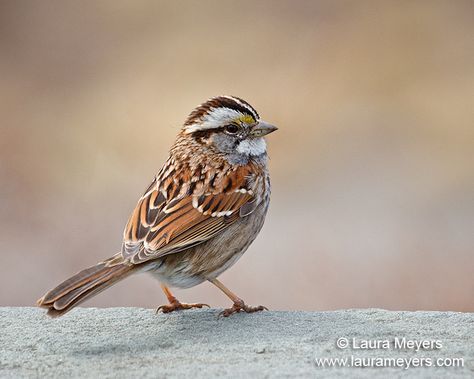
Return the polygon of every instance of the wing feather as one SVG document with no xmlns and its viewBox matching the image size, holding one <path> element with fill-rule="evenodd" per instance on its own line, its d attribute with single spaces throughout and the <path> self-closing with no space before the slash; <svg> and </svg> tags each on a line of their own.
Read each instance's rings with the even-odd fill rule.
<svg viewBox="0 0 474 379">
<path fill-rule="evenodd" d="M 131 216 L 124 233 L 124 241 L 122 251 L 123 257 L 135 265 L 170 254 L 178 252 L 206 241 L 219 233 L 241 217 L 248 216 L 255 208 L 256 198 L 251 189 L 245 188 L 248 182 L 249 172 L 242 169 L 228 172 L 226 179 L 220 181 L 225 187 L 225 191 L 210 187 L 209 182 L 198 182 L 194 187 L 194 193 L 187 192 L 172 186 L 169 178 L 163 181 L 163 187 L 158 180 L 155 187 L 150 186 L 148 191 L 140 200 Z M 189 187 L 192 179 L 187 176 L 188 183 L 182 180 L 177 181 L 181 186 L 185 185 Z M 210 174 L 209 178 L 214 179 L 217 174 Z M 168 198 L 167 193 L 177 196 Z"/>
</svg>

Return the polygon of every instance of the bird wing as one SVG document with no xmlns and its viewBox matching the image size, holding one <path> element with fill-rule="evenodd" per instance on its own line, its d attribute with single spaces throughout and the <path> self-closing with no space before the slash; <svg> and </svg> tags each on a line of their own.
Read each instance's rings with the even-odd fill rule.
<svg viewBox="0 0 474 379">
<path fill-rule="evenodd" d="M 178 188 L 164 190 L 163 184 L 157 181 L 149 187 L 148 191 L 139 201 L 125 229 L 122 253 L 123 258 L 134 264 L 138 264 L 170 254 L 178 252 L 207 241 L 214 236 L 242 217 L 246 216 L 254 211 L 258 204 L 252 190 L 247 188 L 249 173 L 244 170 L 237 169 L 229 172 L 217 181 L 217 186 L 212 187 L 210 183 L 202 182 L 191 187 L 199 189 L 190 194 L 178 195 L 183 192 Z M 173 182 L 190 187 L 189 184 L 173 177 Z M 168 199 L 168 193 L 177 194 Z"/>
</svg>

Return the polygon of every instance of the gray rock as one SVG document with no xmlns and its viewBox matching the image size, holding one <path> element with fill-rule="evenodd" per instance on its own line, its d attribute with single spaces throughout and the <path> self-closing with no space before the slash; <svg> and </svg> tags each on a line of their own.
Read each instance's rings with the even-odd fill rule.
<svg viewBox="0 0 474 379">
<path fill-rule="evenodd" d="M 205 377 L 379 377 L 474 378 L 474 314 L 447 312 L 395 312 L 376 309 L 317 312 L 264 312 L 253 314 L 238 314 L 228 318 L 218 318 L 218 310 L 195 310 L 155 315 L 153 310 L 130 308 L 111 308 L 107 309 L 79 308 L 58 319 L 48 319 L 43 310 L 32 308 L 0 308 L 0 378 L 86 377 L 114 378 Z M 401 365 L 402 367 L 318 367 L 318 359 L 337 358 L 347 359 L 347 365 Z M 447 364 L 455 357 L 463 367 L 434 367 L 440 358 Z M 336 347 L 337 338 L 346 338 L 349 345 L 345 350 Z M 362 349 L 366 340 L 377 341 L 378 349 Z M 406 362 L 414 362 L 426 366 L 431 359 L 431 367 L 414 367 L 405 368 Z M 424 348 L 410 347 L 408 341 L 425 342 Z"/>
</svg>

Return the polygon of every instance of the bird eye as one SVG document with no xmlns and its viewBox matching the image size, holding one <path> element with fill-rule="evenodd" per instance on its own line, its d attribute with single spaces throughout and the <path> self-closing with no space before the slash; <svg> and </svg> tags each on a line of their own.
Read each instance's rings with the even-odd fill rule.
<svg viewBox="0 0 474 379">
<path fill-rule="evenodd" d="M 230 124 L 225 126 L 225 131 L 230 134 L 235 134 L 239 131 L 239 127 L 236 125 L 234 124 Z"/>
</svg>

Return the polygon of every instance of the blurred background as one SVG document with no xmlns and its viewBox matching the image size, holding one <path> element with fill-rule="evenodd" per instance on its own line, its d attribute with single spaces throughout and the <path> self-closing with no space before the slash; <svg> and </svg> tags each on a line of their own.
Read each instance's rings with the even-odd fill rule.
<svg viewBox="0 0 474 379">
<path fill-rule="evenodd" d="M 377 307 L 401 310 L 441 310 L 474 311 L 474 3 L 470 1 L 206 1 L 194 2 L 124 1 L 11 1 L 0 2 L 0 305 L 31 305 L 47 290 L 70 275 L 119 251 L 124 224 L 144 189 L 161 166 L 179 128 L 191 109 L 211 96 L 222 94 L 238 95 L 255 106 L 264 119 L 279 126 L 279 131 L 268 138 L 273 188 L 271 207 L 262 233 L 241 260 L 220 279 L 250 304 L 263 304 L 272 309 L 324 310 L 359 307 Z M 166 302 L 157 282 L 147 275 L 139 275 L 122 282 L 84 305 L 89 306 L 138 306 L 151 308 Z M 176 293 L 184 301 L 202 301 L 217 307 L 229 306 L 229 300 L 209 283 Z"/>
</svg>

